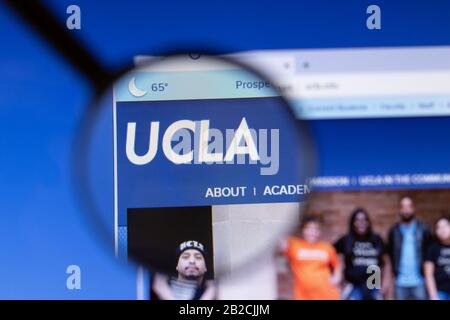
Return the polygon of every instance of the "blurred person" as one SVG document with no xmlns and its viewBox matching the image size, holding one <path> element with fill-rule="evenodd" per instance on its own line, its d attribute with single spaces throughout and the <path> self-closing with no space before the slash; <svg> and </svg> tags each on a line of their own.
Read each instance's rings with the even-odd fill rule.
<svg viewBox="0 0 450 320">
<path fill-rule="evenodd" d="M 405 196 L 400 199 L 399 217 L 401 221 L 393 226 L 389 231 L 388 240 L 388 250 L 395 279 L 395 298 L 399 300 L 423 300 L 427 299 L 427 292 L 425 286 L 422 268 L 426 251 L 431 239 L 431 233 L 427 225 L 421 222 L 416 219 L 416 211 L 414 203 L 410 197 Z"/>
<path fill-rule="evenodd" d="M 383 299 L 380 288 L 370 288 L 367 282 L 372 273 L 368 273 L 368 266 L 377 266 L 385 273 L 386 268 L 384 268 L 388 259 L 382 238 L 377 234 L 373 232 L 370 217 L 366 210 L 362 208 L 357 208 L 352 213 L 349 220 L 349 230 L 347 234 L 338 239 L 334 245 L 337 251 L 342 257 L 344 273 L 344 278 L 347 283 L 342 293 L 342 298 L 350 300 L 379 300 Z M 382 283 L 387 280 L 384 275 Z"/>
<path fill-rule="evenodd" d="M 216 293 L 216 289 L 211 280 L 205 280 L 204 277 L 207 271 L 205 257 L 205 249 L 202 243 L 195 241 L 185 241 L 179 245 L 178 254 L 178 260 L 176 268 L 177 273 L 177 277 L 171 278 L 168 276 L 157 273 L 153 276 L 151 288 L 153 293 L 151 299 L 162 300 L 210 300 L 215 299 Z"/>
<path fill-rule="evenodd" d="M 320 240 L 321 234 L 321 224 L 318 218 L 311 216 L 305 216 L 300 227 L 301 238 L 289 237 L 285 243 L 285 254 L 289 260 L 290 266 L 294 276 L 294 299 L 303 300 L 337 300 L 340 298 L 337 286 L 341 279 L 341 272 L 339 269 L 339 261 L 335 250 L 333 246 Z"/>
<path fill-rule="evenodd" d="M 425 259 L 424 270 L 427 289 L 431 300 L 450 300 L 450 217 L 442 217 L 435 222 L 435 231 L 436 241 L 429 246 Z"/>
</svg>

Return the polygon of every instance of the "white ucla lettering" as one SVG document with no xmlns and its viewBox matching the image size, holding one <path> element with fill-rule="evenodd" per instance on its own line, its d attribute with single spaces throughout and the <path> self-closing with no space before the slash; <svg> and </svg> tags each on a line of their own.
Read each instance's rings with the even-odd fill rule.
<svg viewBox="0 0 450 320">
<path fill-rule="evenodd" d="M 167 129 L 164 135 L 163 140 L 163 149 L 164 153 L 168 159 L 172 162 L 176 164 L 182 164 L 191 163 L 193 160 L 193 152 L 192 150 L 186 153 L 181 155 L 177 153 L 173 150 L 171 145 L 172 139 L 175 133 L 179 130 L 183 129 L 187 129 L 195 132 L 195 122 L 188 120 L 179 120 L 170 125 Z"/>
<path fill-rule="evenodd" d="M 133 164 L 140 165 L 144 165 L 152 161 L 155 156 L 157 151 L 157 147 L 159 127 L 159 122 L 151 122 L 150 133 L 149 146 L 148 150 L 146 154 L 142 156 L 137 155 L 135 151 L 136 122 L 131 122 L 133 123 L 128 123 L 127 127 L 126 150 L 126 154 L 128 158 Z"/>
<path fill-rule="evenodd" d="M 210 136 L 209 131 L 209 120 L 202 120 L 200 123 L 200 132 L 199 155 L 199 161 L 200 163 L 205 162 L 222 162 L 223 154 L 222 152 L 209 153 L 208 150 Z"/>
<path fill-rule="evenodd" d="M 237 155 L 249 154 L 251 160 L 255 161 L 259 160 L 258 152 L 245 118 L 243 118 L 239 126 L 229 147 L 225 156 L 225 161 L 230 161 Z M 245 146 L 240 145 L 243 138 L 245 142 Z"/>
<path fill-rule="evenodd" d="M 231 130 L 232 134 L 226 136 L 226 141 L 231 143 L 224 143 L 224 136 L 219 129 L 210 128 L 210 120 L 193 121 L 189 120 L 178 120 L 168 126 L 163 135 L 161 141 L 163 153 L 168 160 L 175 164 L 200 164 L 204 163 L 211 164 L 234 164 L 237 159 L 238 163 L 248 155 L 249 164 L 259 164 L 266 167 L 261 168 L 261 175 L 272 175 L 278 173 L 279 163 L 279 129 L 270 129 L 270 137 L 267 129 L 260 129 L 257 137 L 255 129 L 250 129 L 244 116 L 237 129 Z M 138 130 L 136 122 L 128 122 L 127 126 L 126 139 L 126 155 L 130 162 L 136 165 L 144 165 L 150 163 L 156 156 L 158 149 L 160 122 L 151 122 L 148 143 L 148 148 L 145 154 L 138 155 L 136 151 L 136 131 Z M 227 149 L 224 156 L 224 145 Z M 190 138 L 194 136 L 193 144 Z"/>
</svg>

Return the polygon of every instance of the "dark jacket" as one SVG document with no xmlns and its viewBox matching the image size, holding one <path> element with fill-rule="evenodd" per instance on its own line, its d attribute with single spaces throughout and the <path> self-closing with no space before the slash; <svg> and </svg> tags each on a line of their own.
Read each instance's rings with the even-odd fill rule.
<svg viewBox="0 0 450 320">
<path fill-rule="evenodd" d="M 389 256 L 390 256 L 393 271 L 396 277 L 398 275 L 400 259 L 403 237 L 402 233 L 400 229 L 400 223 L 398 223 L 390 229 L 388 237 L 388 245 L 387 247 Z M 419 261 L 419 265 L 422 266 L 424 261 L 425 253 L 429 244 L 431 243 L 432 237 L 429 227 L 425 224 L 416 220 L 416 251 L 417 257 Z M 423 275 L 423 268 L 420 269 Z"/>
</svg>

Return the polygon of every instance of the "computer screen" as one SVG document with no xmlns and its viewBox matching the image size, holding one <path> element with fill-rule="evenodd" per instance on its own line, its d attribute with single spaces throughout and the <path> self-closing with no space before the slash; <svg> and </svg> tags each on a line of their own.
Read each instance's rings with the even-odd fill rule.
<svg viewBox="0 0 450 320">
<path fill-rule="evenodd" d="M 339 240 L 353 232 L 349 224 L 353 214 L 359 210 L 367 214 L 373 233 L 380 237 L 384 247 L 389 247 L 389 231 L 401 218 L 401 202 L 409 198 L 417 218 L 431 227 L 439 217 L 449 214 L 446 202 L 449 192 L 448 153 L 442 148 L 446 139 L 445 131 L 449 124 L 450 100 L 449 47 L 411 47 L 407 48 L 370 48 L 303 50 L 264 50 L 226 55 L 265 73 L 281 90 L 289 100 L 297 118 L 306 121 L 310 125 L 318 156 L 318 170 L 307 186 L 315 191 L 304 214 L 320 219 L 322 240 L 338 247 Z M 117 120 L 120 101 L 160 101 L 161 106 L 165 100 L 171 105 L 178 100 L 185 109 L 185 100 L 194 100 L 190 103 L 206 103 L 209 108 L 225 99 L 241 98 L 244 91 L 245 98 L 262 95 L 259 90 L 244 90 L 236 85 L 236 78 L 229 71 L 215 70 L 213 76 L 195 68 L 178 72 L 197 72 L 199 80 L 194 82 L 204 90 L 194 91 L 191 86 L 184 84 L 185 91 L 177 90 L 173 95 L 134 95 L 127 81 L 117 91 L 114 111 Z M 222 284 L 221 299 L 251 296 L 274 299 L 296 297 L 291 284 L 293 276 L 282 267 L 286 257 L 267 255 L 263 268 L 248 267 L 250 271 L 240 271 L 247 277 L 237 276 Z M 247 205 L 237 205 L 250 202 L 261 204 L 254 211 L 277 211 L 276 207 L 271 208 L 268 199 L 237 194 L 233 197 L 218 196 L 209 200 L 201 191 L 191 187 L 191 195 L 179 194 L 175 199 L 161 189 L 165 185 L 162 180 L 154 190 L 145 189 L 145 192 L 159 195 L 146 201 L 148 206 L 173 206 L 212 205 L 211 246 L 218 247 L 220 232 L 214 222 L 216 209 L 231 203 L 230 212 L 251 210 Z M 361 242 L 361 248 L 343 258 L 350 259 L 346 263 L 358 268 L 381 265 L 376 248 Z M 157 79 L 171 86 L 184 79 L 171 70 L 158 75 Z M 294 199 L 290 204 L 277 198 L 278 205 L 284 206 L 282 210 L 298 210 Z M 153 57 L 135 56 L 136 65 L 143 64 Z M 125 220 L 119 220 L 118 232 L 127 233 Z M 211 83 L 217 81 L 221 86 L 210 85 L 217 90 L 207 90 L 204 81 Z M 142 76 L 133 80 L 144 87 L 149 87 Z M 133 106 L 121 105 L 122 109 L 137 114 Z M 242 183 L 251 189 L 254 185 L 245 177 Z M 159 113 L 156 105 L 147 112 Z M 289 185 L 285 176 L 280 183 Z M 137 187 L 123 186 L 129 191 Z M 147 297 L 144 288 L 140 295 Z M 135 108 L 145 108 L 142 103 Z M 214 185 L 220 185 L 219 181 L 214 181 Z M 301 234 L 300 226 L 296 233 Z M 235 230 L 235 236 L 241 234 Z M 124 196 L 119 193 L 118 199 Z"/>
<path fill-rule="evenodd" d="M 259 260 L 217 282 L 217 299 L 447 299 L 450 289 L 448 235 L 450 158 L 446 145 L 450 120 L 450 90 L 449 3 L 445 1 L 423 1 L 333 2 L 319 1 L 263 2 L 103 1 L 34 1 L 20 2 L 4 0 L 0 7 L 0 28 L 4 45 L 0 53 L 0 127 L 0 210 L 3 222 L 0 234 L 0 299 L 154 299 L 154 283 L 168 283 L 179 290 L 179 298 L 199 297 L 194 287 L 154 275 L 154 271 L 119 259 L 148 246 L 163 244 L 175 253 L 165 258 L 175 270 L 174 258 L 188 248 L 198 250 L 207 258 L 203 267 L 207 280 L 217 277 L 216 266 L 226 260 L 233 270 L 232 253 L 244 252 L 250 238 L 271 232 L 271 223 L 294 226 L 292 232 L 279 237 Z M 317 155 L 314 174 L 307 182 L 288 181 L 293 177 L 283 173 L 283 161 L 290 163 L 299 158 L 287 153 L 267 153 L 247 170 L 241 166 L 239 174 L 227 175 L 227 168 L 221 166 L 219 183 L 206 184 L 204 179 L 176 181 L 176 171 L 165 162 L 178 158 L 160 143 L 154 159 L 143 137 L 151 140 L 159 124 L 160 140 L 178 114 L 163 109 L 170 105 L 182 115 L 184 102 L 194 101 L 196 123 L 184 122 L 193 134 L 226 127 L 245 128 L 277 120 L 268 112 L 262 112 L 256 121 L 242 117 L 232 120 L 222 111 L 208 115 L 208 106 L 219 109 L 245 102 L 251 110 L 259 99 L 269 101 L 275 97 L 236 81 L 231 70 L 215 70 L 216 90 L 179 91 L 177 96 L 164 96 L 180 70 L 162 70 L 161 79 L 148 85 L 140 75 L 108 94 L 93 145 L 98 157 L 89 159 L 93 165 L 87 173 L 98 192 L 93 195 L 102 201 L 104 215 L 98 216 L 86 209 L 78 191 L 77 161 L 88 156 L 75 150 L 84 116 L 92 106 L 100 85 L 86 75 L 97 65 L 111 72 L 111 79 L 124 67 L 140 67 L 155 58 L 181 50 L 185 52 L 206 52 L 250 66 L 281 91 L 297 120 L 308 125 Z M 161 178 L 149 189 L 140 187 L 141 183 L 151 185 L 151 175 L 130 165 L 130 158 L 142 168 L 168 170 L 171 182 L 177 181 L 177 189 Z M 234 219 L 249 219 L 262 212 L 259 229 L 243 228 L 234 234 L 229 231 Z M 157 121 L 138 107 L 143 103 L 159 108 L 166 118 Z M 266 191 L 258 176 L 262 171 L 275 174 L 265 197 L 257 193 Z M 105 242 L 94 222 L 97 217 L 113 236 Z M 157 223 L 169 217 L 175 238 Z M 210 75 L 197 80 L 205 86 L 215 84 Z M 230 247 L 220 247 L 220 236 L 234 241 Z M 88 53 L 80 63 L 76 48 L 82 48 Z M 310 195 L 307 202 L 296 201 L 298 194 Z M 47 10 L 36 16 L 36 2 Z M 224 83 L 233 83 L 232 90 L 224 90 Z M 265 140 L 277 139 L 269 130 Z M 56 41 L 69 34 L 72 41 Z M 135 144 L 125 138 L 134 134 Z M 227 180 L 241 183 L 227 185 Z M 273 222 L 273 211 L 279 219 Z M 191 69 L 191 73 L 206 71 Z"/>
</svg>

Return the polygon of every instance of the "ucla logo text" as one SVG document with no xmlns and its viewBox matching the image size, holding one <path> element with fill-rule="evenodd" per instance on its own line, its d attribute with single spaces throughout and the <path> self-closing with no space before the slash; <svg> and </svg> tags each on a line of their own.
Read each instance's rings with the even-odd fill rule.
<svg viewBox="0 0 450 320">
<path fill-rule="evenodd" d="M 275 175 L 279 169 L 279 129 L 262 129 L 256 130 L 248 127 L 247 118 L 243 117 L 236 129 L 226 129 L 225 134 L 220 130 L 210 127 L 210 120 L 193 121 L 189 120 L 179 120 L 169 125 L 162 134 L 161 145 L 163 153 L 168 160 L 175 164 L 245 164 L 248 158 L 248 164 L 261 164 L 260 175 Z M 137 154 L 135 149 L 137 122 L 128 122 L 126 136 L 126 154 L 129 161 L 134 164 L 142 166 L 150 163 L 155 157 L 158 151 L 158 145 L 160 141 L 160 122 L 152 121 L 150 127 L 147 151 L 143 154 Z"/>
</svg>

